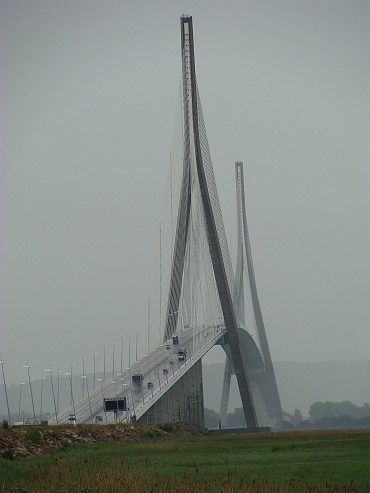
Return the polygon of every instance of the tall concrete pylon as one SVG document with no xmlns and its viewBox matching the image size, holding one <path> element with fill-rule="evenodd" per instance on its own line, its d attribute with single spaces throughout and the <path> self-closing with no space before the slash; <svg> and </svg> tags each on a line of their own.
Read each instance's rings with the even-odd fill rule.
<svg viewBox="0 0 370 493">
<path fill-rule="evenodd" d="M 209 250 L 214 276 L 227 334 L 227 342 L 229 353 L 238 383 L 245 418 L 248 427 L 256 428 L 258 424 L 247 368 L 247 363 L 241 348 L 236 315 L 232 298 L 234 287 L 228 275 L 228 262 L 229 254 L 209 150 L 201 108 L 199 94 L 196 81 L 192 16 L 181 16 L 182 72 L 182 89 L 183 99 L 182 103 L 183 117 L 183 164 L 181 189 L 173 254 L 170 286 L 166 314 L 166 322 L 164 340 L 168 340 L 176 332 L 178 320 L 179 306 L 184 273 L 185 256 L 189 230 L 190 212 L 192 198 L 190 185 L 193 178 L 197 180 L 200 192 L 203 215 Z M 192 178 L 193 172 L 196 176 Z"/>
<path fill-rule="evenodd" d="M 235 288 L 233 298 L 234 305 L 238 320 L 238 328 L 241 344 L 241 349 L 247 362 L 247 367 L 257 414 L 260 424 L 270 425 L 274 428 L 279 428 L 282 424 L 282 409 L 276 380 L 258 296 L 247 223 L 245 197 L 243 166 L 242 162 L 235 162 L 236 184 L 237 228 L 237 261 L 235 277 Z M 226 358 L 220 408 L 220 419 L 222 424 L 226 424 L 226 420 L 231 378 L 234 370 L 230 356 L 230 350 L 226 344 L 221 344 L 226 353 Z M 246 308 L 249 304 L 249 317 L 246 317 Z M 256 340 L 251 337 L 251 331 L 255 332 Z"/>
</svg>

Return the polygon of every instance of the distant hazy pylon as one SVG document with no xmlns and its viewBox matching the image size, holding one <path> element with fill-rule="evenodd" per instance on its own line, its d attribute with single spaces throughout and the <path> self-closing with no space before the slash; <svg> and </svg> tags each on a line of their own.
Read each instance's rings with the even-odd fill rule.
<svg viewBox="0 0 370 493">
<path fill-rule="evenodd" d="M 235 280 L 235 289 L 233 295 L 233 301 L 238 320 L 238 324 L 243 351 L 252 385 L 252 392 L 260 422 L 267 420 L 267 424 L 277 427 L 282 425 L 282 409 L 274 371 L 257 291 L 247 224 L 245 200 L 243 162 L 235 162 L 236 182 L 237 228 L 237 240 L 238 244 Z M 223 425 L 226 419 L 228 399 L 231 376 L 233 369 L 230 360 L 227 345 L 222 345 L 227 353 L 225 366 L 222 395 L 220 409 L 220 418 Z"/>
</svg>

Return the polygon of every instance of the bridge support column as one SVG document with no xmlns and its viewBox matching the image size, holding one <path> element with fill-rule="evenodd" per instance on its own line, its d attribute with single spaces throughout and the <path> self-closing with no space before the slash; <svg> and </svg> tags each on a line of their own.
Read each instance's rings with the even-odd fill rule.
<svg viewBox="0 0 370 493">
<path fill-rule="evenodd" d="M 157 401 L 151 407 L 138 421 L 140 423 L 151 423 L 155 424 L 176 423 L 190 423 L 200 427 L 204 427 L 204 408 L 203 391 L 202 364 L 201 359 L 187 371 L 181 379 L 177 382 Z"/>
</svg>

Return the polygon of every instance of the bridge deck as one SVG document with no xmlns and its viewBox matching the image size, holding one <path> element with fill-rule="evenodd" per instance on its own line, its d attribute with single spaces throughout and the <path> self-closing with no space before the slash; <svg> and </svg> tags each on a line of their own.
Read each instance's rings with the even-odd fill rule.
<svg viewBox="0 0 370 493">
<path fill-rule="evenodd" d="M 198 361 L 214 346 L 225 333 L 225 326 L 218 326 L 206 326 L 196 329 L 188 327 L 178 333 L 179 342 L 177 346 L 170 341 L 139 360 L 99 388 L 90 393 L 84 398 L 49 421 L 50 425 L 68 423 L 70 414 L 75 414 L 77 423 L 95 422 L 96 416 L 104 415 L 103 398 L 126 398 L 128 410 L 117 414 L 119 421 L 129 422 L 134 414 L 138 420 L 159 399 Z M 143 384 L 140 390 L 133 390 L 131 379 L 134 374 L 142 374 L 144 378 Z M 185 360 L 179 361 L 177 352 L 180 347 L 186 348 L 187 354 Z M 114 413 L 105 413 L 104 423 L 114 422 L 115 418 Z"/>
</svg>

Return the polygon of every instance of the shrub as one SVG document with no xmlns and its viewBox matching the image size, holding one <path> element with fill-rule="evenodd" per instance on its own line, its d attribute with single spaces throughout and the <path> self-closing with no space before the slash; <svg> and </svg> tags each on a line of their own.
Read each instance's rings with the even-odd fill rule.
<svg viewBox="0 0 370 493">
<path fill-rule="evenodd" d="M 155 429 L 154 430 L 150 430 L 144 431 L 139 435 L 142 437 L 154 438 L 155 437 L 162 436 L 163 434 L 164 433 L 159 430 Z"/>
<path fill-rule="evenodd" d="M 40 430 L 36 428 L 30 428 L 26 430 L 25 434 L 25 438 L 30 441 L 37 444 L 41 442 L 42 435 L 41 434 Z"/>
<path fill-rule="evenodd" d="M 6 450 L 2 453 L 2 457 L 5 459 L 10 460 L 15 460 L 14 450 L 9 449 L 7 450 Z"/>
<path fill-rule="evenodd" d="M 8 429 L 9 425 L 8 421 L 5 419 L 2 421 L 2 426 L 4 429 Z"/>
</svg>

